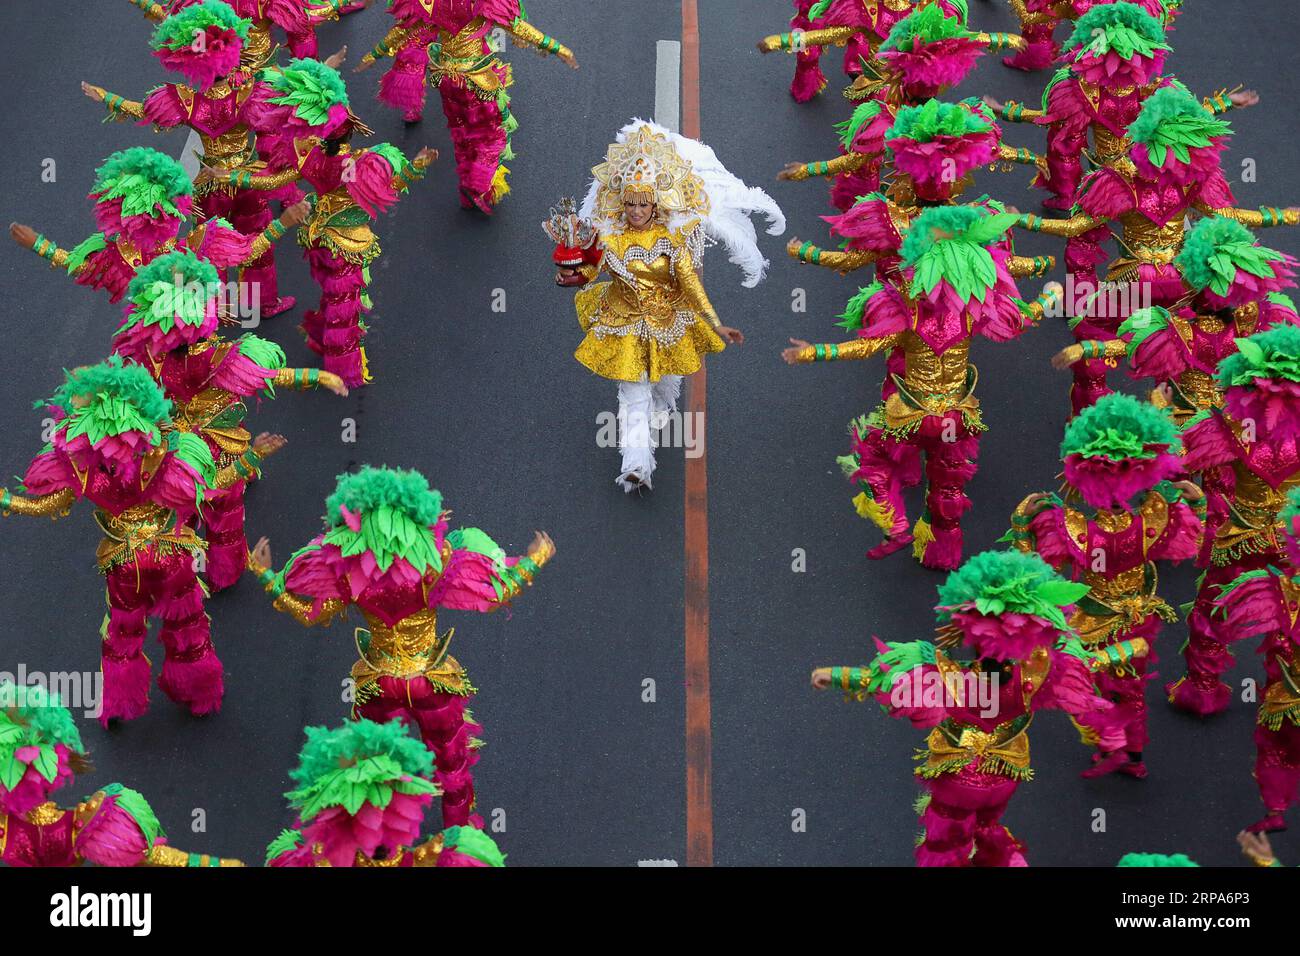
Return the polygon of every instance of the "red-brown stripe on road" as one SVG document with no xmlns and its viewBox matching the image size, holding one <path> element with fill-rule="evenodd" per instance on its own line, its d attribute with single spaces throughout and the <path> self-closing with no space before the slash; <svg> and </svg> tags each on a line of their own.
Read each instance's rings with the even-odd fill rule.
<svg viewBox="0 0 1300 956">
<path fill-rule="evenodd" d="M 685 618 L 687 866 L 711 866 L 713 862 L 713 826 L 711 780 L 711 720 L 709 642 L 708 498 L 706 438 L 707 428 L 700 429 L 699 457 L 686 458 L 684 536 L 685 562 Z M 681 134 L 700 139 L 700 74 L 697 0 L 682 0 L 681 99 Z M 704 423 L 707 406 L 707 372 L 703 366 L 687 382 L 686 410 L 694 423 Z"/>
</svg>

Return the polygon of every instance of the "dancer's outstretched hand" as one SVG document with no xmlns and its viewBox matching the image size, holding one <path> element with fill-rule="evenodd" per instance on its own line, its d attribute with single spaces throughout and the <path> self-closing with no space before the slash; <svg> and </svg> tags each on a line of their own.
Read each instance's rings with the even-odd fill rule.
<svg viewBox="0 0 1300 956">
<path fill-rule="evenodd" d="M 1235 93 L 1230 94 L 1228 98 L 1235 108 L 1240 109 L 1246 108 L 1257 105 L 1261 98 L 1256 90 L 1242 90 Z"/>
<path fill-rule="evenodd" d="M 377 62 L 376 59 L 368 55 L 360 60 L 357 66 L 353 67 L 353 73 L 360 73 L 369 69 Z"/>
<path fill-rule="evenodd" d="M 800 249 L 804 243 L 803 241 L 796 237 L 792 237 L 787 243 L 786 250 L 789 255 L 797 257 Z"/>
<path fill-rule="evenodd" d="M 1076 343 L 1061 350 L 1050 358 L 1052 367 L 1058 370 L 1066 370 L 1083 359 L 1083 348 Z"/>
<path fill-rule="evenodd" d="M 811 678 L 811 684 L 815 689 L 822 690 L 829 688 L 831 685 L 831 668 L 819 668 L 812 671 Z"/>
<path fill-rule="evenodd" d="M 268 537 L 263 536 L 256 543 L 250 553 L 252 560 L 262 567 L 267 568 L 274 568 L 271 548 Z"/>
<path fill-rule="evenodd" d="M 437 149 L 426 146 L 420 150 L 415 159 L 425 165 L 429 165 L 438 159 L 439 153 Z"/>
<path fill-rule="evenodd" d="M 785 165 L 777 175 L 777 179 L 783 181 L 796 181 L 806 178 L 805 164 L 792 162 Z"/>
<path fill-rule="evenodd" d="M 348 47 L 345 45 L 324 61 L 326 65 L 336 70 L 342 66 L 346 59 Z"/>
<path fill-rule="evenodd" d="M 811 343 L 801 339 L 789 338 L 792 347 L 781 350 L 782 357 L 785 362 L 790 365 L 794 365 L 799 364 L 799 354 L 805 349 L 810 347 Z"/>
<path fill-rule="evenodd" d="M 334 394 L 340 397 L 348 397 L 349 390 L 342 378 L 335 374 L 326 371 L 322 371 L 319 376 L 319 385 Z"/>
<path fill-rule="evenodd" d="M 37 233 L 29 226 L 15 222 L 10 224 L 9 229 L 9 234 L 14 241 L 21 246 L 27 249 L 32 249 L 36 243 Z"/>
<path fill-rule="evenodd" d="M 1180 480 L 1172 483 L 1172 486 L 1182 492 L 1185 497 L 1190 501 L 1199 501 L 1205 497 L 1203 490 L 1193 482 L 1189 480 Z"/>
<path fill-rule="evenodd" d="M 252 448 L 262 460 L 282 449 L 287 443 L 287 439 L 281 435 L 264 432 L 257 435 L 252 444 Z"/>
<path fill-rule="evenodd" d="M 734 345 L 742 345 L 745 339 L 743 334 L 739 329 L 724 325 L 719 325 L 715 330 L 718 335 L 725 341 Z"/>
<path fill-rule="evenodd" d="M 575 55 L 571 52 L 561 53 L 557 54 L 560 59 L 573 70 L 579 70 L 579 65 Z"/>
<path fill-rule="evenodd" d="M 285 208 L 279 219 L 282 226 L 287 229 L 291 229 L 300 226 L 310 217 L 313 208 L 310 200 L 304 199 Z"/>
<path fill-rule="evenodd" d="M 555 553 L 555 547 L 554 543 L 548 534 L 544 531 L 537 531 L 533 540 L 527 552 L 530 558 L 534 558 L 539 555 L 550 555 Z"/>
<path fill-rule="evenodd" d="M 105 90 L 83 81 L 80 85 L 84 95 L 96 102 L 103 102 L 105 98 Z"/>
<path fill-rule="evenodd" d="M 1243 831 L 1237 835 L 1237 841 L 1245 856 L 1261 866 L 1269 866 L 1276 863 L 1276 859 L 1271 848 L 1271 844 L 1266 834 Z"/>
<path fill-rule="evenodd" d="M 1006 106 L 1003 102 L 989 95 L 985 95 L 982 99 L 983 103 L 996 113 L 1001 113 Z"/>
</svg>

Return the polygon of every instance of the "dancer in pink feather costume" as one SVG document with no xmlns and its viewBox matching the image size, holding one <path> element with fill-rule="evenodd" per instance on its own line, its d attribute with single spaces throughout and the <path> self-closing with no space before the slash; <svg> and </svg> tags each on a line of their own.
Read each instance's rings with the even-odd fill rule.
<svg viewBox="0 0 1300 956">
<path fill-rule="evenodd" d="M 295 553 L 279 573 L 273 572 L 269 541 L 262 539 L 249 557 L 249 565 L 275 599 L 275 606 L 306 626 L 327 625 L 355 605 L 368 625 L 357 633 L 360 658 L 351 671 L 355 689 L 353 717 L 381 721 L 402 720 L 414 726 L 437 756 L 437 780 L 443 792 L 443 826 L 482 824 L 474 809 L 472 766 L 478 761 L 475 735 L 480 729 L 467 709 L 475 691 L 461 665 L 447 653 L 452 631 L 437 633 L 439 609 L 492 612 L 506 605 L 524 589 L 556 550 L 548 537 L 539 531 L 526 556 L 509 559 L 490 537 L 474 527 L 449 531 L 441 496 L 419 472 L 366 467 L 358 473 L 341 476 L 335 492 L 326 502 L 326 532 Z"/>
<path fill-rule="evenodd" d="M 364 9 L 372 4 L 375 0 L 225 0 L 238 16 L 249 21 L 250 27 L 243 43 L 242 62 L 251 70 L 258 70 L 270 64 L 277 49 L 278 35 L 293 57 L 316 58 L 318 54 L 317 27 L 321 24 Z M 194 6 L 211 2 L 211 0 L 128 0 L 155 23 L 160 23 L 170 16 Z"/>
<path fill-rule="evenodd" d="M 1253 774 L 1267 815 L 1246 829 L 1252 834 L 1286 830 L 1285 814 L 1300 796 L 1300 487 L 1293 487 L 1278 517 L 1285 560 L 1246 572 L 1223 588 L 1214 605 L 1221 620 L 1220 631 L 1229 642 L 1262 636 L 1258 650 L 1266 673 L 1266 685 L 1260 702 L 1254 736 L 1257 755 Z"/>
<path fill-rule="evenodd" d="M 553 55 L 575 70 L 579 64 L 571 50 L 527 21 L 520 0 L 389 0 L 389 12 L 398 22 L 356 69 L 366 70 L 379 59 L 392 56 L 395 62 L 381 82 L 379 100 L 401 111 L 406 122 L 415 123 L 422 119 L 428 85 L 438 89 L 453 143 L 460 186 L 461 206 L 489 213 L 509 193 L 507 161 L 514 158 L 511 142 L 518 123 L 510 109 L 509 87 L 514 83 L 510 65 L 499 57 L 491 41 L 493 32 L 504 31 L 517 46 L 532 48 L 541 54 Z"/>
<path fill-rule="evenodd" d="M 1061 48 L 1053 35 L 1059 24 L 1077 20 L 1092 8 L 1116 2 L 1113 0 L 1009 0 L 1010 7 L 1021 23 L 1021 35 L 1025 42 L 1025 48 L 1015 55 L 1004 59 L 1004 65 L 1027 72 L 1046 69 L 1056 60 Z M 1174 20 L 1180 11 L 1182 0 L 1138 0 L 1134 4 L 1158 20 L 1167 31 L 1172 29 Z"/>
<path fill-rule="evenodd" d="M 1201 491 L 1190 482 L 1173 482 L 1182 472 L 1178 431 L 1168 414 L 1129 396 L 1115 394 L 1104 397 L 1069 423 L 1062 446 L 1066 480 L 1071 496 L 1078 495 L 1086 509 L 1046 492 L 1028 495 L 1013 514 L 1010 541 L 1024 552 L 1035 552 L 1050 564 L 1086 584 L 1091 589 L 1069 621 L 1083 645 L 1093 652 L 1117 651 L 1115 662 L 1097 671 L 1096 682 L 1101 695 L 1115 704 L 1124 734 L 1124 752 L 1097 753 L 1094 766 L 1082 773 L 1087 778 L 1118 771 L 1140 779 L 1147 774 L 1142 755 L 1148 742 L 1145 684 L 1154 677 L 1155 643 L 1163 621 L 1177 620 L 1176 612 L 1157 595 L 1156 561 L 1183 561 L 1196 556 L 1203 531 L 1202 519 L 1182 498 L 1200 499 Z M 1131 653 L 1138 645 L 1146 648 L 1146 654 Z"/>
<path fill-rule="evenodd" d="M 838 209 L 845 212 L 857 198 L 880 188 L 881 167 L 886 153 L 886 139 L 902 108 L 923 103 L 957 85 L 970 73 L 986 50 L 999 50 L 1007 35 L 979 33 L 968 30 L 963 16 L 946 14 L 942 6 L 923 6 L 895 25 L 879 50 L 875 76 L 859 78 L 845 95 L 857 104 L 849 120 L 836 126 L 841 138 L 839 158 L 827 161 L 787 164 L 777 179 L 798 181 L 814 177 L 833 177 L 830 202 Z M 1001 147 L 999 130 L 997 159 L 1013 162 L 1034 162 L 1037 158 L 1027 151 Z M 964 171 L 951 178 L 960 179 Z"/>
<path fill-rule="evenodd" d="M 876 53 L 897 23 L 915 10 L 933 4 L 964 21 L 966 17 L 966 0 L 818 0 L 795 0 L 796 13 L 791 22 L 791 31 L 766 37 L 757 44 L 760 53 L 781 52 L 795 53 L 797 60 L 796 73 L 790 92 L 796 102 L 807 102 L 819 94 L 827 83 L 819 63 L 823 48 L 830 46 L 845 47 L 843 66 L 846 76 L 852 80 L 874 74 Z"/>
<path fill-rule="evenodd" d="M 867 666 L 820 668 L 811 674 L 816 689 L 839 688 L 849 698 L 877 700 L 893 716 L 930 730 L 917 772 L 927 792 L 920 803 L 924 835 L 914 854 L 918 867 L 1026 866 L 1025 847 L 1001 821 L 1020 784 L 1033 778 L 1027 730 L 1036 712 L 1053 709 L 1064 711 L 1107 751 L 1120 751 L 1125 740 L 1113 705 L 1095 694 L 1090 673 L 1101 661 L 1081 645 L 1065 619 L 1073 604 L 1087 593 L 1087 587 L 1064 580 L 1036 555 L 989 551 L 970 558 L 939 587 L 936 640 L 886 644 L 876 640 L 878 654 Z M 973 650 L 973 660 L 958 659 L 958 650 Z"/>
<path fill-rule="evenodd" d="M 506 859 L 490 836 L 474 826 L 449 826 L 433 838 L 420 843 L 422 823 L 434 796 L 440 794 L 432 753 L 403 721 L 379 723 L 363 718 L 334 729 L 308 727 L 297 767 L 289 774 L 297 786 L 285 796 L 298 815 L 292 828 L 284 830 L 267 848 L 268 867 L 504 867 Z M 365 797 L 358 803 L 354 796 L 359 790 Z"/>
<path fill-rule="evenodd" d="M 1286 323 L 1237 341 L 1237 351 L 1220 361 L 1217 377 L 1224 394 L 1224 407 L 1200 412 L 1184 425 L 1185 468 L 1214 477 L 1226 491 L 1227 516 L 1217 524 L 1210 554 L 1210 566 L 1202 579 L 1189 621 L 1190 635 L 1184 652 L 1187 674 L 1166 687 L 1174 706 L 1202 717 L 1217 714 L 1228 708 L 1233 691 L 1221 678 L 1235 662 L 1227 646 L 1246 635 L 1239 621 L 1224 618 L 1219 602 L 1222 590 L 1243 575 L 1285 565 L 1290 556 L 1284 549 L 1280 516 L 1290 490 L 1300 485 L 1300 327 Z M 1300 753 L 1293 753 L 1285 766 L 1300 766 Z M 1270 815 L 1279 808 L 1275 800 L 1269 804 Z M 1268 644 L 1270 654 L 1281 645 Z"/>
<path fill-rule="evenodd" d="M 227 170 L 205 166 L 203 173 L 214 180 L 256 190 L 277 190 L 303 179 L 317 191 L 310 219 L 299 232 L 299 244 L 305 249 L 311 271 L 322 292 L 320 306 L 305 315 L 302 327 L 309 348 L 323 357 L 324 369 L 339 376 L 349 388 L 360 387 L 371 379 L 364 344 L 367 327 L 362 314 L 371 307 L 367 292 L 371 267 L 382 251 L 370 223 L 395 203 L 437 157 L 437 151 L 425 147 L 409 163 L 399 149 L 388 144 L 356 149 L 349 144 L 354 133 L 370 134 L 349 109 L 347 91 L 336 70 L 316 60 L 298 60 L 264 71 L 247 104 L 249 122 L 268 147 L 269 167 L 256 166 Z"/>
<path fill-rule="evenodd" d="M 147 712 L 150 665 L 142 650 L 150 616 L 162 620 L 159 638 L 167 652 L 158 683 L 166 695 L 196 716 L 219 711 L 224 690 L 222 666 L 211 641 L 204 589 L 196 576 L 196 556 L 204 547 L 192 526 L 210 489 L 225 488 L 256 474 L 260 459 L 284 445 L 282 436 L 259 435 L 242 457 L 218 469 L 207 446 L 200 437 L 176 430 L 170 417 L 172 406 L 148 372 L 115 356 L 105 363 L 74 370 L 48 403 L 47 413 L 56 422 L 50 447 L 33 460 L 23 480 L 24 496 L 0 489 L 0 513 L 58 518 L 84 497 L 97 507 L 96 520 L 105 535 L 96 552 L 98 568 L 105 575 L 109 610 L 101 651 L 105 698 L 100 723 L 137 718 Z"/>
<path fill-rule="evenodd" d="M 41 686 L 20 686 L 7 681 L 0 684 L 0 800 L 0 862 L 13 867 L 72 867 L 87 863 L 104 867 L 162 866 L 175 867 L 244 866 L 240 861 L 180 851 L 167 845 L 161 825 L 143 795 L 114 782 L 71 808 L 60 807 L 51 797 L 91 767 L 71 713 Z"/>
<path fill-rule="evenodd" d="M 219 466 L 234 462 L 249 450 L 252 435 L 243 427 L 249 404 L 261 397 L 274 398 L 276 387 L 303 390 L 321 387 L 343 397 L 349 393 L 339 376 L 312 368 L 287 368 L 284 352 L 273 343 L 248 333 L 231 342 L 217 335 L 220 283 L 215 269 L 187 251 L 163 255 L 141 271 L 132 282 L 124 320 L 113 340 L 113 351 L 149 369 L 173 404 L 172 420 L 176 429 L 202 437 Z M 248 545 L 244 533 L 244 497 L 247 481 L 241 480 L 226 488 L 209 492 L 203 514 L 207 545 L 205 571 L 212 592 L 233 587 L 245 569 Z"/>
<path fill-rule="evenodd" d="M 1042 109 L 1035 110 L 1013 101 L 1004 105 L 991 98 L 986 99 L 1004 121 L 1036 123 L 1047 127 L 1047 167 L 1033 184 L 1052 194 L 1042 202 L 1047 208 L 1069 212 L 1078 200 L 1078 190 L 1085 173 L 1083 158 L 1086 151 L 1095 164 L 1107 168 L 1126 159 L 1125 131 L 1135 121 L 1147 97 L 1167 85 L 1182 86 L 1162 73 L 1169 47 L 1163 22 L 1137 3 L 1119 2 L 1095 5 L 1080 17 L 1064 47 L 1063 60 L 1067 65 L 1055 74 L 1044 92 Z M 1201 102 L 1211 116 L 1258 103 L 1258 95 L 1251 91 L 1221 92 Z M 1089 152 L 1089 132 L 1094 142 Z"/>
<path fill-rule="evenodd" d="M 1183 247 L 1188 216 L 1192 214 L 1219 215 L 1255 227 L 1300 224 L 1300 208 L 1239 210 L 1219 163 L 1233 130 L 1226 121 L 1211 115 L 1184 89 L 1167 85 L 1151 95 L 1124 137 L 1126 160 L 1097 168 L 1080 185 L 1078 208 L 1069 219 L 1044 219 L 1030 214 L 1022 217 L 1020 225 L 1029 230 L 1068 238 L 1065 261 L 1074 278 L 1073 302 L 1066 302 L 1077 341 L 1116 339 L 1121 322 L 1134 310 L 1153 306 L 1177 308 L 1186 294 L 1181 274 L 1173 262 Z M 1091 355 L 1073 364 L 1072 411 L 1075 415 L 1109 391 L 1106 374 L 1116 361 Z M 1116 238 L 1122 254 L 1110 262 L 1103 282 L 1098 282 L 1097 266 L 1108 259 L 1102 244 L 1111 236 L 1110 224 L 1118 224 L 1122 232 Z"/>
<path fill-rule="evenodd" d="M 887 538 L 867 555 L 878 560 L 912 543 L 914 556 L 926 567 L 951 570 L 960 564 L 962 552 L 961 516 L 972 506 L 964 488 L 976 472 L 980 433 L 986 430 L 975 389 L 977 372 L 970 362 L 971 345 L 977 336 L 1000 342 L 1018 337 L 1060 300 L 1059 286 L 1047 288 L 1033 304 L 1022 303 L 1014 275 L 1042 274 L 1052 263 L 1012 255 L 1007 230 L 1017 217 L 993 205 L 939 206 L 926 209 L 902 227 L 888 215 L 887 203 L 869 197 L 880 209 L 862 211 L 864 232 L 870 211 L 875 226 L 870 246 L 837 254 L 849 260 L 878 262 L 878 282 L 860 290 L 850 302 L 842 326 L 859 337 L 844 343 L 813 344 L 793 338 L 782 356 L 788 364 L 863 359 L 885 352 L 891 364 L 882 407 L 850 424 L 853 451 L 840 464 L 861 490 L 854 503 L 857 513 L 878 526 Z M 925 515 L 912 527 L 902 492 L 921 480 L 923 461 L 927 486 Z"/>
</svg>

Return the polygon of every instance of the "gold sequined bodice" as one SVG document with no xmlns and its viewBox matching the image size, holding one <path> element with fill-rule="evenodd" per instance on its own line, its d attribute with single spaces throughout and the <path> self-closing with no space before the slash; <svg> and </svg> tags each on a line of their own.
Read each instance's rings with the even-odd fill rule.
<svg viewBox="0 0 1300 956">
<path fill-rule="evenodd" d="M 448 631 L 442 636 L 438 636 L 436 609 L 427 609 L 409 615 L 390 627 L 368 612 L 365 616 L 369 631 L 369 644 L 364 650 L 364 659 L 382 674 L 399 677 L 409 677 L 423 673 L 442 656 L 450 642 L 452 631 Z"/>
<path fill-rule="evenodd" d="M 1126 157 L 1131 144 L 1127 138 L 1119 136 L 1099 124 L 1093 127 L 1097 161 L 1100 165 L 1109 166 Z"/>
<path fill-rule="evenodd" d="M 691 254 L 660 225 L 649 229 L 632 231 L 603 237 L 604 256 L 603 264 L 613 277 L 603 304 L 603 312 L 620 317 L 652 319 L 664 324 L 671 324 L 679 312 L 696 310 L 690 294 L 697 281 L 692 268 L 680 269 L 680 263 Z"/>
<path fill-rule="evenodd" d="M 1157 225 L 1140 212 L 1130 211 L 1119 217 L 1123 230 L 1123 242 L 1130 256 L 1140 262 L 1161 265 L 1169 265 L 1181 249 L 1185 230 L 1183 216 L 1178 216 L 1172 221 L 1163 225 Z"/>
<path fill-rule="evenodd" d="M 929 399 L 946 400 L 959 396 L 966 391 L 969 371 L 970 340 L 961 341 L 938 354 L 913 332 L 907 332 L 904 337 L 902 345 L 905 353 L 904 385 L 913 398 L 924 402 Z"/>
</svg>

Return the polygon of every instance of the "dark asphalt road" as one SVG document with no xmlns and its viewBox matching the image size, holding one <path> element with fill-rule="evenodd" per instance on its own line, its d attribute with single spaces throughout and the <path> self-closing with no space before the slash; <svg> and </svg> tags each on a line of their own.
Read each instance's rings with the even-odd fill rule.
<svg viewBox="0 0 1300 956">
<path fill-rule="evenodd" d="M 379 69 L 352 81 L 353 104 L 379 135 L 411 153 L 427 143 L 445 151 L 425 181 L 382 222 L 370 356 L 377 383 L 346 399 L 289 393 L 255 413 L 255 428 L 281 431 L 291 440 L 249 499 L 249 533 L 271 535 L 278 561 L 315 533 L 334 475 L 363 461 L 419 468 L 442 490 L 459 523 L 479 525 L 516 553 L 540 527 L 554 536 L 560 553 L 510 616 L 445 615 L 458 632 L 452 648 L 481 690 L 475 708 L 488 743 L 477 773 L 481 813 L 505 813 L 500 841 L 514 865 L 629 865 L 646 858 L 684 859 L 683 457 L 664 452 L 653 495 L 627 498 L 613 486 L 617 452 L 595 447 L 596 414 L 613 406 L 613 388 L 571 360 L 578 336 L 569 295 L 552 286 L 548 245 L 538 226 L 555 199 L 580 192 L 614 131 L 632 116 L 654 113 L 655 40 L 681 37 L 677 0 L 536 1 L 531 18 L 576 51 L 581 71 L 516 50 L 514 194 L 491 221 L 457 209 L 450 144 L 435 102 L 418 129 L 372 101 Z M 862 555 L 878 536 L 852 513 L 834 457 L 845 450 L 844 424 L 878 395 L 879 365 L 786 369 L 777 352 L 788 336 L 829 341 L 851 282 L 786 260 L 781 240 L 767 240 L 774 265 L 767 284 L 748 291 L 716 251 L 705 279 L 720 314 L 749 339 L 711 362 L 709 443 L 715 860 L 719 865 L 910 864 L 915 821 L 910 756 L 922 737 L 908 726 L 806 686 L 811 666 L 863 660 L 872 633 L 897 641 L 927 634 L 937 577 L 902 555 L 871 564 Z M 82 730 L 97 765 L 82 791 L 118 779 L 146 793 L 176 845 L 260 862 L 265 845 L 288 821 L 281 795 L 305 725 L 342 720 L 341 684 L 354 658 L 350 625 L 308 632 L 277 612 L 249 579 L 209 605 L 228 683 L 223 713 L 201 721 L 185 716 L 155 689 L 150 714 L 108 733 L 86 720 Z M 1208 865 L 1236 863 L 1232 834 L 1258 814 L 1251 774 L 1253 706 L 1241 703 L 1209 725 L 1170 712 L 1154 693 L 1149 780 L 1078 780 L 1088 755 L 1063 717 L 1046 715 L 1033 731 L 1037 780 L 1021 789 L 1006 819 L 1038 865 L 1112 865 L 1126 850 L 1185 851 Z M 70 246 L 93 230 L 85 194 L 101 157 L 137 142 L 180 154 L 185 136 L 99 122 L 100 110 L 79 94 L 81 78 L 136 97 L 164 78 L 145 46 L 149 26 L 125 1 L 28 0 L 0 38 L 9 80 L 0 168 L 5 213 Z M 847 113 L 836 82 L 820 101 L 800 108 L 786 95 L 792 61 L 756 53 L 752 43 L 789 19 L 785 0 L 700 0 L 703 137 L 738 176 L 768 188 L 788 213 L 791 234 L 824 241 L 825 187 L 773 182 L 782 163 L 833 155 L 832 125 Z M 1191 3 L 1175 35 L 1172 67 L 1199 94 L 1240 83 L 1261 92 L 1262 106 L 1234 117 L 1236 142 L 1226 162 L 1256 161 L 1259 182 L 1234 184 L 1241 205 L 1296 203 L 1291 42 L 1270 15 L 1282 2 Z M 57 525 L 10 519 L 0 532 L 0 670 L 95 671 L 103 587 L 92 563 L 97 531 L 85 506 Z M 1025 492 L 1053 485 L 1068 384 L 1045 360 L 1068 339 L 1062 323 L 1009 345 L 976 347 L 988 433 L 968 524 L 969 551 L 990 546 Z M 0 434 L 0 474 L 20 473 L 43 442 L 31 401 L 52 392 L 61 368 L 102 358 L 116 310 L 6 242 L 0 256 L 9 307 L 0 382 L 9 425 Z M 1011 73 L 990 58 L 960 91 L 1036 100 L 1046 76 Z M 387 30 L 388 18 L 375 9 L 323 30 L 322 50 L 350 43 L 353 62 Z M 1035 208 L 1027 171 L 981 174 L 980 187 L 1025 209 Z M 300 365 L 313 361 L 293 329 L 301 310 L 262 326 Z M 316 293 L 294 246 L 281 255 L 286 287 L 309 304 Z M 971 18 L 981 30 L 1011 29 L 1004 4 L 974 0 Z M 1163 672 L 1174 673 L 1181 629 L 1169 627 L 1162 642 Z M 1192 573 L 1165 576 L 1171 603 L 1191 598 Z M 1008 142 L 1042 148 L 1029 127 L 1011 129 Z M 1275 232 L 1266 241 L 1299 253 L 1296 236 Z M 790 311 L 793 288 L 807 289 L 807 313 Z M 791 572 L 793 549 L 806 550 L 807 572 Z M 1021 252 L 1061 252 L 1038 236 Z M 357 420 L 356 443 L 340 440 L 347 417 Z M 1280 838 L 1281 857 L 1300 857 L 1294 839 Z M 189 831 L 195 809 L 205 811 L 206 833 Z M 655 680 L 657 702 L 642 702 L 643 680 Z M 494 289 L 505 290 L 506 312 L 492 311 Z M 43 161 L 56 162 L 56 182 L 42 181 Z M 806 811 L 806 833 L 791 828 L 796 810 Z M 1105 810 L 1106 832 L 1092 831 L 1097 809 Z"/>
</svg>

